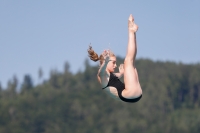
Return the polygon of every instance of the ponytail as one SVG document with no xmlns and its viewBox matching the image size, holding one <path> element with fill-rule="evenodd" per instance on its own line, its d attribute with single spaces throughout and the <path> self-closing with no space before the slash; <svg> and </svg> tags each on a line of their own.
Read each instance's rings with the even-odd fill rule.
<svg viewBox="0 0 200 133">
<path fill-rule="evenodd" d="M 89 55 L 87 56 L 89 56 L 91 60 L 96 62 L 96 61 L 100 60 L 100 65 L 103 63 L 104 59 L 104 57 L 102 55 L 98 56 L 99 55 L 95 52 L 94 51 L 92 48 L 92 46 L 89 46 L 88 53 Z"/>
<path fill-rule="evenodd" d="M 102 54 L 99 56 L 98 55 L 95 51 L 94 53 L 94 49 L 93 51 L 92 46 L 89 46 L 88 52 L 88 56 L 89 56 L 91 60 L 97 62 L 95 61 L 100 61 L 100 66 L 103 64 L 104 60 L 104 58 Z M 113 52 L 110 51 L 110 57 L 115 56 Z"/>
</svg>

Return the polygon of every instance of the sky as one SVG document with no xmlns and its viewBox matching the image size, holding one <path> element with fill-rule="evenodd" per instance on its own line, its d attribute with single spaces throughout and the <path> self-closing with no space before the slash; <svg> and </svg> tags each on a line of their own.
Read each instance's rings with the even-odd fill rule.
<svg viewBox="0 0 200 133">
<path fill-rule="evenodd" d="M 0 80 L 1 86 L 6 87 L 8 81 L 12 79 L 14 75 L 18 78 L 19 82 L 23 82 L 24 75 L 28 74 L 32 77 L 34 84 L 38 84 L 38 71 L 40 67 L 44 72 L 43 78 L 48 80 L 51 70 L 56 70 L 60 72 L 64 71 L 64 65 L 67 61 L 70 65 L 70 71 L 74 73 L 84 69 L 84 62 L 87 57 L 87 50 L 90 43 L 95 51 L 99 54 L 105 49 L 109 48 L 118 56 L 125 57 L 126 52 L 128 35 L 127 28 L 127 21 L 130 14 L 134 15 L 135 22 L 139 27 L 137 34 L 137 44 L 138 46 L 137 59 L 146 58 L 156 61 L 171 61 L 179 63 L 181 62 L 186 64 L 191 63 L 200 63 L 200 0 L 127 0 L 121 1 L 107 0 L 82 0 L 78 1 L 66 0 L 61 0 L 57 1 L 53 0 L 16 0 L 0 0 Z M 96 65 L 99 63 L 94 63 L 90 61 L 91 65 Z"/>
</svg>

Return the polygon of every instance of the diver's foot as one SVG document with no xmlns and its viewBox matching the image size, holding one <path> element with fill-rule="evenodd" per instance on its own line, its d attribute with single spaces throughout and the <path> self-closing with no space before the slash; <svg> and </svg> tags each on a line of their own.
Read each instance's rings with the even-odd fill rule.
<svg viewBox="0 0 200 133">
<path fill-rule="evenodd" d="M 134 19 L 132 15 L 132 13 L 129 17 L 128 22 L 128 28 L 129 32 L 135 32 L 133 33 L 137 32 L 138 28 L 138 26 L 134 23 Z"/>
</svg>

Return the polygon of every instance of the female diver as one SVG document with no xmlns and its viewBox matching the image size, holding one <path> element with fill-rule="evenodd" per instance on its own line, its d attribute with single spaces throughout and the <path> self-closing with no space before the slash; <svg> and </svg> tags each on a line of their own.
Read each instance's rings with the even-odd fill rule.
<svg viewBox="0 0 200 133">
<path fill-rule="evenodd" d="M 119 69 L 119 73 L 114 73 L 114 69 L 117 67 L 116 62 L 116 56 L 109 50 L 104 50 L 104 51 L 98 58 L 98 56 L 94 51 L 91 46 L 89 47 L 88 52 L 89 56 L 91 60 L 96 61 L 100 60 L 100 67 L 97 76 L 98 81 L 99 81 L 102 86 L 102 89 L 106 91 L 112 97 L 116 99 L 121 100 L 120 99 L 125 102 L 136 102 L 140 100 L 142 96 L 142 90 L 140 85 L 138 76 L 137 71 L 135 67 L 135 60 L 137 51 L 136 38 L 136 33 L 138 29 L 138 26 L 134 23 L 134 19 L 132 15 L 130 15 L 128 21 L 128 42 L 127 53 L 124 62 L 124 64 L 120 64 Z M 119 78 L 124 75 L 124 83 L 122 83 L 119 79 Z"/>
</svg>

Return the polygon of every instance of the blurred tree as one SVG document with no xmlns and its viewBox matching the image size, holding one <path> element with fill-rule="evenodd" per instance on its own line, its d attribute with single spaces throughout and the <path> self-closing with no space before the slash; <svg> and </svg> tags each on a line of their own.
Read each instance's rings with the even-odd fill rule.
<svg viewBox="0 0 200 133">
<path fill-rule="evenodd" d="M 29 90 L 33 88 L 33 82 L 31 76 L 27 74 L 27 75 L 24 76 L 24 80 L 21 87 L 21 91 L 24 92 Z"/>
<path fill-rule="evenodd" d="M 62 79 L 62 83 L 63 89 L 64 87 L 67 91 L 70 87 L 69 88 L 70 85 L 69 84 L 71 81 L 72 77 L 72 73 L 70 71 L 70 64 L 67 62 L 65 62 L 64 67 L 64 73 Z"/>
<path fill-rule="evenodd" d="M 2 96 L 2 89 L 3 91 L 1 83 L 1 81 L 0 84 L 0 100 Z"/>
<path fill-rule="evenodd" d="M 39 82 L 43 82 L 41 81 L 43 77 L 43 71 L 41 67 L 40 67 L 38 71 L 38 74 Z"/>
<path fill-rule="evenodd" d="M 90 68 L 90 64 L 88 59 L 85 59 L 84 64 L 85 69 L 86 69 Z"/>
<path fill-rule="evenodd" d="M 11 81 L 10 79 L 7 84 L 7 87 L 6 92 L 8 97 L 12 98 L 16 95 L 17 91 L 18 81 L 17 77 L 14 75 Z"/>
<path fill-rule="evenodd" d="M 0 81 L 0 93 L 3 89 Z"/>
<path fill-rule="evenodd" d="M 57 70 L 55 69 L 53 70 L 51 70 L 50 73 L 50 81 L 49 79 L 50 85 L 54 88 L 59 88 L 58 77 L 59 74 Z"/>
<path fill-rule="evenodd" d="M 67 62 L 65 62 L 64 67 L 64 73 L 69 73 L 70 71 L 70 64 Z"/>
</svg>

